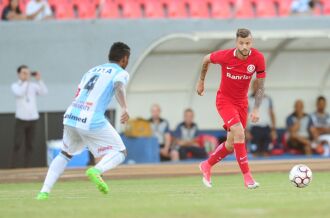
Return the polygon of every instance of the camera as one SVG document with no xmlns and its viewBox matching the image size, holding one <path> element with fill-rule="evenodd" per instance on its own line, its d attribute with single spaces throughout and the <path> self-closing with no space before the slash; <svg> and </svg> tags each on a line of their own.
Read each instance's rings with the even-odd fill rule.
<svg viewBox="0 0 330 218">
<path fill-rule="evenodd" d="M 31 71 L 31 76 L 35 77 L 37 75 L 37 71 L 33 71 L 32 73 Z"/>
</svg>

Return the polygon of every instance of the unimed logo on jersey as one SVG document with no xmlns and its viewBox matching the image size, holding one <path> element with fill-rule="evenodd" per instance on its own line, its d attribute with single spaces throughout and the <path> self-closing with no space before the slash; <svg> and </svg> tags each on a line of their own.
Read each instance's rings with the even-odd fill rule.
<svg viewBox="0 0 330 218">
<path fill-rule="evenodd" d="M 251 79 L 251 76 L 243 75 L 232 75 L 232 74 L 227 72 L 226 76 L 229 78 L 236 80 L 246 80 Z"/>
<path fill-rule="evenodd" d="M 65 118 L 77 121 L 78 122 L 86 123 L 87 121 L 87 117 L 83 118 L 78 117 L 71 114 L 65 114 L 64 117 Z"/>
</svg>

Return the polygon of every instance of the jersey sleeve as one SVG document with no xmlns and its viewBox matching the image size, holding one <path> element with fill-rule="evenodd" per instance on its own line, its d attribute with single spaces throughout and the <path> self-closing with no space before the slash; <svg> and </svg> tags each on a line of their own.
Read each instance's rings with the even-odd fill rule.
<svg viewBox="0 0 330 218">
<path fill-rule="evenodd" d="M 164 133 L 170 133 L 170 130 L 168 121 L 165 121 L 166 124 L 165 128 Z"/>
<path fill-rule="evenodd" d="M 34 12 L 32 7 L 31 2 L 29 2 L 26 7 L 26 8 L 25 12 L 27 16 L 32 15 Z"/>
<path fill-rule="evenodd" d="M 294 123 L 294 121 L 292 115 L 291 115 L 287 117 L 286 122 L 286 127 L 289 129 Z"/>
<path fill-rule="evenodd" d="M 119 82 L 123 83 L 125 86 L 126 86 L 129 80 L 129 74 L 125 71 L 120 72 L 118 75 L 116 75 L 113 81 L 114 83 Z"/>
<path fill-rule="evenodd" d="M 173 131 L 173 136 L 178 139 L 180 139 L 182 137 L 181 128 L 182 125 L 180 123 L 176 128 L 174 132 Z"/>
<path fill-rule="evenodd" d="M 219 64 L 222 65 L 225 61 L 225 51 L 223 50 L 217 50 L 219 51 L 212 52 L 210 56 L 210 59 L 211 63 L 215 64 Z"/>
<path fill-rule="evenodd" d="M 265 78 L 266 76 L 266 71 L 265 73 L 266 67 L 264 55 L 260 54 L 260 56 L 258 58 L 257 67 L 256 65 L 256 70 L 257 78 Z"/>
<path fill-rule="evenodd" d="M 45 5 L 45 15 L 48 16 L 52 16 L 52 11 L 48 3 L 46 4 Z"/>
</svg>

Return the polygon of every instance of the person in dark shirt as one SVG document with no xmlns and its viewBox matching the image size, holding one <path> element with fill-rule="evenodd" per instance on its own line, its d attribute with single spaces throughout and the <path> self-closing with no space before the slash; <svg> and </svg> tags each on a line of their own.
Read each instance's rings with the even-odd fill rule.
<svg viewBox="0 0 330 218">
<path fill-rule="evenodd" d="M 172 149 L 171 144 L 172 140 L 168 121 L 162 118 L 161 117 L 161 109 L 159 105 L 158 104 L 154 104 L 151 108 L 151 117 L 149 120 L 150 123 L 153 131 L 154 136 L 156 137 L 160 146 L 160 157 L 161 161 L 166 161 L 168 160 L 177 161 L 179 158 L 178 150 Z"/>
<path fill-rule="evenodd" d="M 288 147 L 291 148 L 297 149 L 302 151 L 306 154 L 308 155 L 312 154 L 311 139 L 311 134 L 310 132 L 312 124 L 312 121 L 309 115 L 304 112 L 304 105 L 302 100 L 297 100 L 294 105 L 294 112 L 290 115 L 287 118 L 286 122 L 287 126 L 287 130 L 289 134 L 289 137 L 287 143 L 288 143 Z"/>
<path fill-rule="evenodd" d="M 180 159 L 186 159 L 190 157 L 193 158 L 206 158 L 207 156 L 205 149 L 199 146 L 196 140 L 196 138 L 198 135 L 198 130 L 199 132 L 197 125 L 193 122 L 194 116 L 194 112 L 190 109 L 186 109 L 184 113 L 184 121 L 178 125 L 174 133 L 175 139 L 175 144 L 176 144 L 179 151 Z"/>
<path fill-rule="evenodd" d="M 3 9 L 2 14 L 2 20 L 8 21 L 13 20 L 25 20 L 26 18 L 26 16 L 22 14 L 22 13 L 19 7 L 19 0 L 10 0 L 8 5 Z"/>
</svg>

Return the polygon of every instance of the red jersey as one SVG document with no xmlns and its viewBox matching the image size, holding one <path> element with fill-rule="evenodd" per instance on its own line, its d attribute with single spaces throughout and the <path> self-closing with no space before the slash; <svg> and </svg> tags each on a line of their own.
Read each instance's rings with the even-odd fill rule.
<svg viewBox="0 0 330 218">
<path fill-rule="evenodd" d="M 263 54 L 256 49 L 251 48 L 250 53 L 246 60 L 242 60 L 236 57 L 236 49 L 221 50 L 211 53 L 210 59 L 213 64 L 220 64 L 222 68 L 222 76 L 220 86 L 218 92 L 217 98 L 223 98 L 233 100 L 238 103 L 242 102 L 247 103 L 247 96 L 250 82 L 254 73 L 256 73 L 257 78 L 265 78 L 266 74 L 265 69 L 265 60 Z"/>
</svg>

